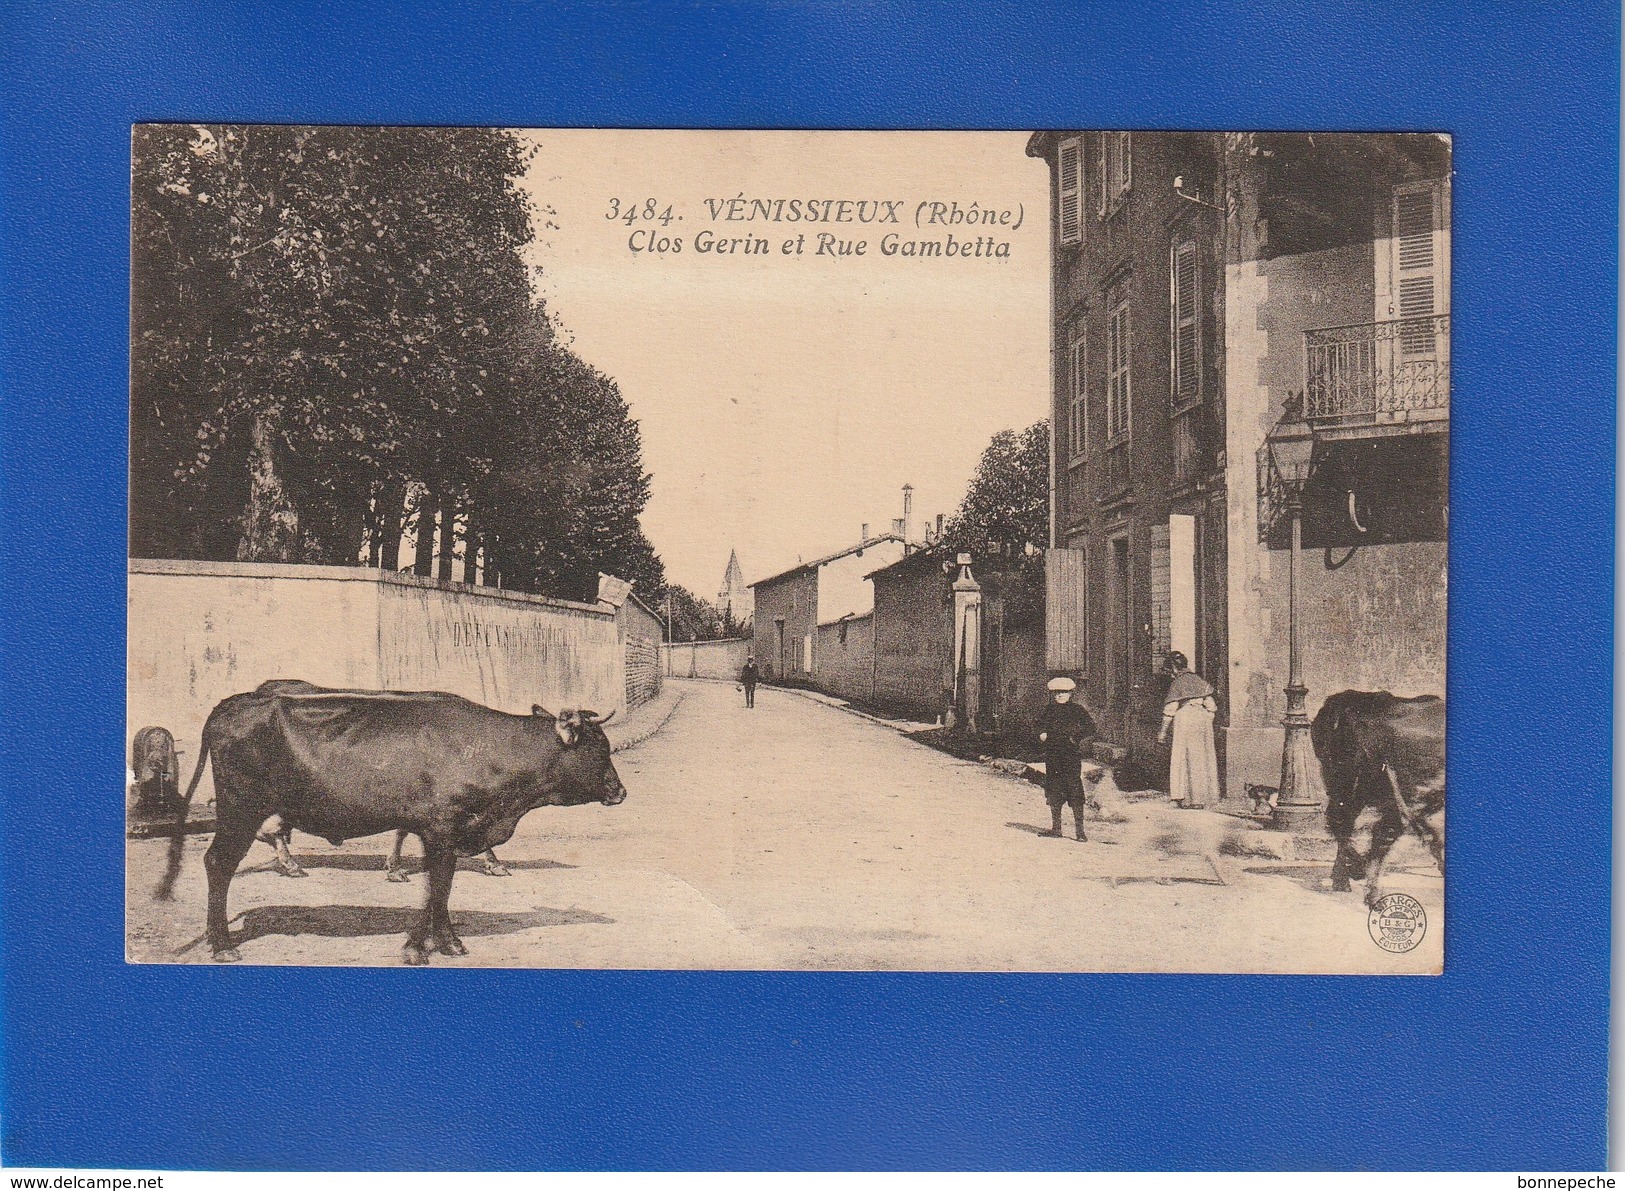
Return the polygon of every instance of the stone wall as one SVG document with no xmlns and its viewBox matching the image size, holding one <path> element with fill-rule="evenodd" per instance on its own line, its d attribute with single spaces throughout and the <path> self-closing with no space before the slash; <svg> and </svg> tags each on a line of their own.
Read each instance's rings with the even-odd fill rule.
<svg viewBox="0 0 1625 1191">
<path fill-rule="evenodd" d="M 751 642 L 745 639 L 726 639 L 713 641 L 677 643 L 660 647 L 663 674 L 673 677 L 690 677 L 736 681 L 750 651 Z"/>
<path fill-rule="evenodd" d="M 883 707 L 896 710 L 919 720 L 930 721 L 945 711 L 954 680 L 952 671 L 954 615 L 948 580 L 937 560 L 923 553 L 914 555 L 903 565 L 890 567 L 873 575 L 875 607 L 875 701 Z"/>
<path fill-rule="evenodd" d="M 820 690 L 838 697 L 868 703 L 874 701 L 874 616 L 870 614 L 819 626 L 815 654 L 814 685 Z"/>
<path fill-rule="evenodd" d="M 625 671 L 625 699 L 628 709 L 642 705 L 660 692 L 663 669 L 661 651 L 662 626 L 658 617 L 634 597 L 627 600 L 616 613 L 622 642 Z"/>
<path fill-rule="evenodd" d="M 195 763 L 203 723 L 217 702 L 271 679 L 304 679 L 319 685 L 350 688 L 449 691 L 496 709 L 521 715 L 537 703 L 547 708 L 586 707 L 605 712 L 625 707 L 624 661 L 615 616 L 605 607 L 359 568 L 131 559 L 128 565 L 127 738 L 146 725 L 162 726 L 174 734 L 187 774 Z"/>
</svg>

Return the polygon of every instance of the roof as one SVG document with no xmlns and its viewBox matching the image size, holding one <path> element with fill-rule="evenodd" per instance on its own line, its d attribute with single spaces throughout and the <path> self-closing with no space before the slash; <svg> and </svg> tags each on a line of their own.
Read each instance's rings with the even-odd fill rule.
<svg viewBox="0 0 1625 1191">
<path fill-rule="evenodd" d="M 926 566 L 922 559 L 931 560 L 931 567 L 926 569 L 939 569 L 942 561 L 954 557 L 952 552 L 936 545 L 915 550 L 902 558 L 867 573 L 864 578 L 871 580 L 875 577 L 908 565 L 912 569 L 919 569 Z"/>
<path fill-rule="evenodd" d="M 842 558 L 887 542 L 903 543 L 904 539 L 899 535 L 887 533 L 863 540 L 859 543 L 823 557 L 791 567 L 750 584 L 749 587 L 755 588 L 798 573 L 816 569 Z"/>
<path fill-rule="evenodd" d="M 868 573 L 865 578 L 871 580 L 884 576 L 888 578 L 914 571 L 940 570 L 950 581 L 958 572 L 957 556 L 962 552 L 939 544 L 915 550 L 901 559 Z M 972 552 L 972 573 L 980 579 L 987 579 L 1012 573 L 1021 569 L 1025 558 L 1019 553 L 1007 556 L 992 552 Z"/>
</svg>

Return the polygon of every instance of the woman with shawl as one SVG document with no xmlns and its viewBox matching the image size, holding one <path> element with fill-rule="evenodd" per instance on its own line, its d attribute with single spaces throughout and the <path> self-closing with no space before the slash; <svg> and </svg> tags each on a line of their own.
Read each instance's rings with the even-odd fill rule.
<svg viewBox="0 0 1625 1191">
<path fill-rule="evenodd" d="M 1189 809 L 1203 808 L 1219 798 L 1219 783 L 1214 740 L 1214 720 L 1217 710 L 1214 687 L 1189 668 L 1188 658 L 1176 650 L 1167 656 L 1165 671 L 1172 676 L 1165 699 L 1163 720 L 1158 740 L 1165 743 L 1172 731 L 1172 740 L 1169 791 L 1171 800 Z"/>
</svg>

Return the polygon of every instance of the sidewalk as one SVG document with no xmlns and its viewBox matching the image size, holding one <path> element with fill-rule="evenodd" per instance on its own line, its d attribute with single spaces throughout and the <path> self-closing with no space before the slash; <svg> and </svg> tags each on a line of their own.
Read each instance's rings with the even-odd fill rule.
<svg viewBox="0 0 1625 1191">
<path fill-rule="evenodd" d="M 1125 791 L 1117 787 L 1113 768 L 1094 762 L 1085 762 L 1084 774 L 1093 804 L 1090 820 L 1111 823 L 1137 822 L 1164 828 L 1163 840 L 1177 836 L 1183 844 L 1179 851 L 1267 864 L 1297 865 L 1306 862 L 1330 862 L 1335 854 L 1335 844 L 1327 830 L 1285 833 L 1266 820 L 1250 814 L 1240 800 L 1189 811 L 1169 801 L 1164 791 L 1154 789 Z M 848 701 L 804 688 L 776 687 L 890 728 L 908 737 L 941 729 L 939 725 L 883 716 L 854 706 Z M 1046 762 L 982 756 L 978 762 L 1007 776 L 1042 786 L 1046 779 Z"/>
<path fill-rule="evenodd" d="M 685 692 L 670 679 L 662 680 L 661 689 L 653 698 L 633 709 L 620 715 L 604 730 L 611 742 L 612 752 L 619 753 L 645 741 L 663 728 L 684 698 Z"/>
<path fill-rule="evenodd" d="M 941 725 L 895 717 L 890 717 L 863 709 L 845 700 L 810 689 L 795 687 L 777 687 L 773 689 L 783 690 L 826 705 L 844 710 L 849 713 L 906 734 L 912 734 L 936 730 Z"/>
</svg>

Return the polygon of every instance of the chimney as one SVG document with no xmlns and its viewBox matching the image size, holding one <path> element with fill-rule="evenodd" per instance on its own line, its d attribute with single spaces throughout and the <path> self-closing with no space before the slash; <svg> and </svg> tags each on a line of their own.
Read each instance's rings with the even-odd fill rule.
<svg viewBox="0 0 1625 1191">
<path fill-rule="evenodd" d="M 870 536 L 870 528 L 869 523 L 862 523 L 860 533 L 860 543 L 868 541 Z"/>
<path fill-rule="evenodd" d="M 906 484 L 902 486 L 903 501 L 902 535 L 905 544 L 911 544 L 913 540 L 912 509 L 912 485 Z"/>
<path fill-rule="evenodd" d="M 944 529 L 944 514 L 938 513 L 936 516 L 936 538 L 940 541 L 943 535 Z"/>
</svg>

